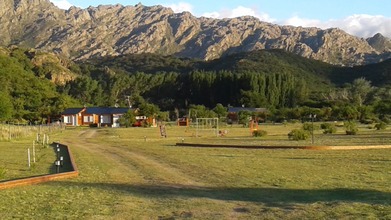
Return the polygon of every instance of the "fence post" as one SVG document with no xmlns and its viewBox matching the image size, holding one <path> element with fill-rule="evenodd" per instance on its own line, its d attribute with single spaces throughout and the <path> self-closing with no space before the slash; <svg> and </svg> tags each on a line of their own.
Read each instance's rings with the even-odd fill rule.
<svg viewBox="0 0 391 220">
<path fill-rule="evenodd" d="M 30 148 L 28 148 L 28 165 L 29 169 L 31 166 L 30 153 Z"/>
<path fill-rule="evenodd" d="M 36 163 L 35 154 L 35 144 L 33 140 L 33 162 Z"/>
<path fill-rule="evenodd" d="M 9 129 L 9 141 L 11 141 L 11 125 L 9 121 L 8 123 L 9 127 L 8 125 Z"/>
</svg>

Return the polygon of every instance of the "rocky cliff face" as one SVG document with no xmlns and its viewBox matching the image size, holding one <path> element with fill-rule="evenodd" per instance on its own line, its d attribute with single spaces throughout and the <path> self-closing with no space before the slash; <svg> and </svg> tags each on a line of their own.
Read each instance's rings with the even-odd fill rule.
<svg viewBox="0 0 391 220">
<path fill-rule="evenodd" d="M 243 17 L 228 19 L 197 18 L 188 13 L 175 14 L 171 9 L 160 6 L 147 7 L 140 4 L 133 6 L 111 5 L 95 7 L 84 9 L 73 7 L 66 11 L 59 9 L 47 0 L 1 0 L 0 5 L 0 45 L 21 45 L 60 53 L 77 60 L 110 55 L 117 55 L 131 53 L 149 53 L 172 54 L 186 57 L 199 58 L 207 60 L 214 59 L 230 53 L 263 49 L 283 49 L 306 57 L 324 61 L 329 63 L 343 65 L 355 65 L 376 62 L 391 57 L 391 51 L 390 40 L 383 37 L 385 44 L 376 36 L 372 39 L 363 39 L 350 35 L 339 29 L 331 29 L 323 30 L 316 28 L 307 28 L 275 25 L 263 22 L 253 17 Z"/>
<path fill-rule="evenodd" d="M 389 39 L 383 36 L 382 34 L 378 33 L 372 37 L 367 39 L 367 41 L 371 47 L 372 47 L 377 50 L 377 51 L 381 53 L 383 52 L 387 52 L 391 51 L 391 39 Z"/>
</svg>

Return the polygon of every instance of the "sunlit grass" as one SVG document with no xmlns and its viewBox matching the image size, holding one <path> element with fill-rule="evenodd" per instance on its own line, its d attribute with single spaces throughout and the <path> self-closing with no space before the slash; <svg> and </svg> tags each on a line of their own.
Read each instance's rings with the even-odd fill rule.
<svg viewBox="0 0 391 220">
<path fill-rule="evenodd" d="M 47 218 L 96 219 L 179 219 L 187 218 L 210 219 L 334 219 L 391 218 L 391 190 L 388 185 L 391 180 L 391 155 L 389 149 L 343 151 L 285 150 L 224 149 L 179 147 L 174 144 L 182 141 L 194 143 L 219 143 L 243 145 L 276 144 L 309 145 L 312 140 L 300 141 L 289 141 L 287 135 L 290 130 L 300 127 L 300 124 L 275 125 L 259 125 L 259 129 L 268 131 L 267 137 L 257 138 L 251 137 L 249 129 L 238 126 L 219 127 L 229 132 L 223 137 L 215 137 L 207 133 L 198 138 L 194 136 L 194 128 L 167 126 L 167 138 L 160 137 L 159 128 L 98 129 L 80 128 L 70 129 L 55 135 L 52 139 L 70 145 L 80 172 L 79 178 L 0 191 L 0 215 L 6 218 Z M 331 143 L 337 145 L 366 144 L 388 144 L 387 136 L 391 134 L 389 130 L 379 131 L 362 126 L 358 136 L 345 136 L 341 127 L 336 135 L 323 135 L 320 130 L 315 132 L 315 144 Z"/>
<path fill-rule="evenodd" d="M 33 148 L 33 141 L 30 139 L 23 139 L 18 141 L 6 142 L 0 142 L 0 150 L 1 154 L 0 158 L 0 168 L 4 169 L 5 173 L 0 176 L 0 181 L 13 179 L 46 174 L 54 172 L 53 165 L 55 158 L 55 153 L 52 147 L 45 146 L 35 143 Z M 28 149 L 30 149 L 30 168 L 28 161 Z M 33 149 L 35 149 L 35 155 L 34 153 Z"/>
</svg>

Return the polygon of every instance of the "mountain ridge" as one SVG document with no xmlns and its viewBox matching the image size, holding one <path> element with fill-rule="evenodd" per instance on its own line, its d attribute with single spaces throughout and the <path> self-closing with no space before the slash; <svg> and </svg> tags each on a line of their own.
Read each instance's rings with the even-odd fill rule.
<svg viewBox="0 0 391 220">
<path fill-rule="evenodd" d="M 5 46 L 14 45 L 30 47 L 62 54 L 74 60 L 82 60 L 110 55 L 115 56 L 134 53 L 153 53 L 211 60 L 233 53 L 250 51 L 262 49 L 282 49 L 305 57 L 322 61 L 332 64 L 352 66 L 379 62 L 386 59 L 391 58 L 391 40 L 385 37 L 376 35 L 371 38 L 365 39 L 352 36 L 341 30 L 335 28 L 323 30 L 318 28 L 308 28 L 288 26 L 280 26 L 265 22 L 253 17 L 245 16 L 236 18 L 216 19 L 203 17 L 197 18 L 188 12 L 174 13 L 172 9 L 159 6 L 145 6 L 138 4 L 134 6 L 110 5 L 102 5 L 85 9 L 73 7 L 67 10 L 60 9 L 47 0 L 5 0 L 0 3 L 0 44 Z"/>
</svg>

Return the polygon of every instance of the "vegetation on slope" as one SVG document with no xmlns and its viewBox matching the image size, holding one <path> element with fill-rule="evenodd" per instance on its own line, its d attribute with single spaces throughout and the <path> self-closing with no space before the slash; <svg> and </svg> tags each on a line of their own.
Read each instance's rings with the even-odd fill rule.
<svg viewBox="0 0 391 220">
<path fill-rule="evenodd" d="M 64 108 L 83 105 L 92 106 L 112 106 L 117 105 L 138 107 L 153 104 L 165 111 L 181 110 L 200 105 L 211 109 L 220 104 L 226 106 L 267 107 L 274 119 L 289 118 L 300 119 L 310 112 L 324 112 L 326 119 L 342 119 L 346 116 L 350 119 L 386 118 L 391 105 L 389 61 L 361 67 L 339 67 L 308 59 L 279 50 L 265 50 L 231 55 L 215 60 L 206 62 L 198 60 L 178 58 L 153 54 L 131 55 L 116 57 L 108 57 L 76 63 L 57 57 L 53 54 L 19 48 L 1 49 L 1 78 L 4 85 L 1 89 L 1 120 L 15 119 L 19 120 L 40 121 L 49 116 L 58 115 Z"/>
</svg>

